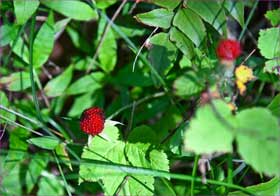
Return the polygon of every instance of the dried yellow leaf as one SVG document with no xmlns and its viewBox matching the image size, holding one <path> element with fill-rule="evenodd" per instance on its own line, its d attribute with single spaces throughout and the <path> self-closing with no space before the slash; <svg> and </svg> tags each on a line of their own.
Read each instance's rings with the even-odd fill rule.
<svg viewBox="0 0 280 196">
<path fill-rule="evenodd" d="M 240 65 L 240 66 L 236 68 L 235 73 L 235 74 L 237 81 L 244 83 L 248 83 L 247 82 L 252 80 L 256 77 L 254 77 L 252 69 L 244 65 Z"/>
</svg>

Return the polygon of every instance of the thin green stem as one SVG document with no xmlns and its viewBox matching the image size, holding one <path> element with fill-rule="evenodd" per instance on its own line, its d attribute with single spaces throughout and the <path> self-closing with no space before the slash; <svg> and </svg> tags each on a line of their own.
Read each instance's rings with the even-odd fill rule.
<svg viewBox="0 0 280 196">
<path fill-rule="evenodd" d="M 247 29 L 248 25 L 250 22 L 252 18 L 253 14 L 254 14 L 258 4 L 259 0 L 255 0 L 255 2 L 252 9 L 251 10 L 247 19 L 242 30 L 242 32 L 241 32 L 239 37 L 238 39 L 240 42 L 243 37 Z"/>
<path fill-rule="evenodd" d="M 230 153 L 227 157 L 227 167 L 228 165 L 227 170 L 227 182 L 232 184 L 233 182 L 233 167 L 232 156 Z"/>
<path fill-rule="evenodd" d="M 194 178 L 195 178 L 198 166 L 199 155 L 196 155 L 195 157 L 194 164 L 192 172 L 193 181 L 192 179 L 191 184 L 191 193 L 190 191 L 191 196 L 195 195 L 194 194 L 194 185 L 195 183 Z"/>
<path fill-rule="evenodd" d="M 31 86 L 33 99 L 35 106 L 36 111 L 38 120 L 42 122 L 43 122 L 43 120 L 41 114 L 38 100 L 36 94 L 36 88 L 34 80 L 33 67 L 33 47 L 35 35 L 35 29 L 36 17 L 36 13 L 34 13 L 32 17 L 31 24 L 30 32 L 29 43 L 29 70 Z"/>
<path fill-rule="evenodd" d="M 53 152 L 55 159 L 56 162 L 60 173 L 64 183 L 64 185 L 66 189 L 68 196 L 72 196 L 70 189 L 69 191 L 69 186 L 66 180 L 63 172 L 59 161 L 58 160 L 57 156 L 56 156 L 55 152 Z"/>
</svg>

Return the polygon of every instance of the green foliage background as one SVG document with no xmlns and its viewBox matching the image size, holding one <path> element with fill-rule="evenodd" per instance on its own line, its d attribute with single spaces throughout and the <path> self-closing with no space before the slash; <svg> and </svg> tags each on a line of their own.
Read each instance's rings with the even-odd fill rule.
<svg viewBox="0 0 280 196">
<path fill-rule="evenodd" d="M 214 0 L 153 0 L 147 1 L 85 0 L 1 0 L 0 5 L 0 61 L 0 195 L 62 195 L 83 194 L 128 195 L 278 195 L 280 191 L 280 84 L 279 79 L 280 71 L 280 9 L 277 2 Z M 224 68 L 215 51 L 219 41 L 234 36 L 243 46 L 242 55 L 233 63 L 237 66 L 243 63 L 254 70 L 255 80 L 248 83 L 245 96 L 239 95 L 235 76 L 226 77 Z M 96 105 L 104 109 L 106 116 L 105 128 L 101 135 L 93 137 L 85 134 L 79 129 L 79 118 L 83 110 Z M 229 102 L 237 107 L 233 112 L 230 108 Z"/>
</svg>

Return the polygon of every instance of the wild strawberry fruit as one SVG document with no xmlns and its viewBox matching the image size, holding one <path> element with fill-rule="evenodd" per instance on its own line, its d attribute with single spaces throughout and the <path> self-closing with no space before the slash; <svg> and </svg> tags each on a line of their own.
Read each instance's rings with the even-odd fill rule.
<svg viewBox="0 0 280 196">
<path fill-rule="evenodd" d="M 81 130 L 88 134 L 93 135 L 97 135 L 103 131 L 104 127 L 105 118 L 103 110 L 97 107 L 92 107 L 83 111 L 83 112 L 80 119 L 80 126 Z"/>
<path fill-rule="evenodd" d="M 235 40 L 225 39 L 227 40 L 221 40 L 218 45 L 216 52 L 218 56 L 221 60 L 228 60 L 232 61 L 236 59 L 241 53 L 241 46 L 239 42 Z"/>
</svg>

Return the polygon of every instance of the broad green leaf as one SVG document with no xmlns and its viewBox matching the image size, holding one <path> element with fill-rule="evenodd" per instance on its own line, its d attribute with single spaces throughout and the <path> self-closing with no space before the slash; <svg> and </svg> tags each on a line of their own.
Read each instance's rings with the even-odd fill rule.
<svg viewBox="0 0 280 196">
<path fill-rule="evenodd" d="M 275 96 L 271 102 L 267 107 L 272 113 L 273 115 L 279 118 L 280 116 L 280 94 L 279 94 Z"/>
<path fill-rule="evenodd" d="M 168 34 L 164 33 L 159 33 L 155 35 L 150 39 L 150 43 L 152 44 L 152 47 L 149 52 L 149 58 L 152 64 L 159 73 L 162 74 L 166 73 L 166 71 L 170 70 L 176 57 L 176 47 L 170 42 Z"/>
<path fill-rule="evenodd" d="M 164 138 L 168 137 L 167 136 L 170 132 L 170 130 L 174 130 L 182 120 L 182 115 L 179 109 L 175 106 L 171 106 L 165 111 L 161 111 L 162 114 L 164 112 L 163 116 L 152 126 L 152 128 L 157 131 L 156 132 L 158 138 L 161 142 Z"/>
<path fill-rule="evenodd" d="M 235 20 L 237 20 L 242 27 L 244 26 L 244 2 L 242 1 L 238 1 L 226 0 L 224 5 L 227 10 Z"/>
<path fill-rule="evenodd" d="M 60 96 L 65 93 L 66 88 L 67 88 L 71 81 L 73 72 L 73 66 L 70 65 L 63 73 L 49 81 L 44 88 L 44 90 L 47 96 L 51 97 L 55 97 Z"/>
<path fill-rule="evenodd" d="M 29 50 L 25 43 L 24 42 L 22 38 L 19 38 L 15 44 L 15 45 L 12 49 L 15 54 L 23 61 L 26 63 L 29 63 Z M 12 47 L 12 44 L 9 45 Z"/>
<path fill-rule="evenodd" d="M 14 0 L 13 3 L 14 3 L 14 7 L 16 18 L 17 24 L 23 25 L 32 15 L 36 10 L 38 7 L 40 3 L 38 0 Z"/>
<path fill-rule="evenodd" d="M 2 117 L 4 117 L 12 121 L 15 121 L 16 117 L 15 115 L 11 113 L 4 110 L 0 109 L 0 124 L 3 123 L 4 123 L 7 121 L 1 118 Z M 5 93 L 1 91 L 0 92 L 0 104 L 3 106 L 8 108 L 9 107 L 10 103 Z"/>
<path fill-rule="evenodd" d="M 101 88 L 102 86 L 102 82 L 105 76 L 102 72 L 95 72 L 88 75 L 84 76 L 80 78 L 69 86 L 66 91 L 65 93 L 68 95 L 74 95 L 89 92 L 93 92 L 96 90 Z"/>
<path fill-rule="evenodd" d="M 28 167 L 27 172 L 25 178 L 25 182 L 27 187 L 27 191 L 28 195 L 30 193 L 37 182 L 38 179 L 41 174 L 41 173 L 46 167 L 48 163 L 48 155 L 46 154 L 35 154 L 31 161 L 28 165 Z"/>
<path fill-rule="evenodd" d="M 194 53 L 194 47 L 192 41 L 181 32 L 175 27 L 172 27 L 170 31 L 170 40 L 173 42 L 175 42 L 175 44 L 180 51 L 181 49 L 181 51 L 184 55 L 190 59 L 193 57 Z"/>
<path fill-rule="evenodd" d="M 261 30 L 259 34 L 258 43 L 258 48 L 259 48 L 262 55 L 268 59 L 273 59 L 271 58 L 277 57 L 277 59 L 280 55 L 280 28 L 274 27 L 276 28 L 270 28 L 265 30 Z"/>
<path fill-rule="evenodd" d="M 16 127 L 9 135 L 9 150 L 8 154 L 5 158 L 5 162 L 4 167 L 6 171 L 10 171 L 13 168 L 20 162 L 24 161 L 24 159 L 27 154 L 28 145 L 26 141 L 30 134 L 31 133 L 22 128 Z"/>
<path fill-rule="evenodd" d="M 280 180 L 278 177 L 274 177 L 274 178 L 266 182 L 251 186 L 246 187 L 246 189 L 252 193 L 257 196 L 272 195 L 276 196 L 279 195 L 280 191 Z M 244 196 L 248 195 L 248 194 L 241 191 L 237 191 L 233 192 L 231 192 L 230 191 L 229 196 Z"/>
<path fill-rule="evenodd" d="M 115 77 L 113 79 L 114 83 L 126 86 L 140 86 L 138 87 L 152 86 L 153 84 L 153 82 L 150 73 L 146 72 L 143 72 L 137 65 L 134 71 L 133 73 L 132 70 L 132 66 L 128 65 L 121 69 L 119 71 Z"/>
<path fill-rule="evenodd" d="M 27 142 L 34 145 L 44 149 L 50 150 L 54 150 L 57 146 L 59 144 L 59 140 L 57 140 L 57 139 L 50 136 L 41 136 L 43 137 L 39 137 L 28 139 Z"/>
<path fill-rule="evenodd" d="M 233 114 L 232 116 L 230 109 L 227 104 L 220 100 L 217 100 L 212 103 L 214 105 L 207 105 L 203 106 L 197 110 L 194 118 L 190 121 L 190 125 L 186 132 L 184 139 L 185 150 L 194 152 L 198 154 L 204 154 L 202 153 L 208 154 L 216 152 L 231 152 L 232 150 L 233 134 L 233 130 L 231 130 L 234 124 Z"/>
<path fill-rule="evenodd" d="M 64 185 L 62 181 L 60 180 L 54 175 L 50 173 L 46 173 L 40 180 L 38 184 L 38 193 L 37 191 L 38 196 L 55 195 L 65 195 L 64 189 Z"/>
<path fill-rule="evenodd" d="M 145 13 L 137 14 L 135 18 L 140 22 L 147 25 L 157 27 L 168 29 L 171 25 L 171 22 L 174 15 L 174 12 L 166 9 L 155 9 L 153 10 Z"/>
<path fill-rule="evenodd" d="M 150 144 L 136 143 L 137 144 L 127 143 L 117 140 L 117 136 L 112 136 L 119 132 L 111 123 L 111 128 L 107 125 L 111 121 L 106 121 L 104 133 L 108 136 L 109 140 L 98 137 L 94 137 L 88 146 L 84 148 L 82 156 L 83 159 L 90 159 L 108 162 L 108 164 L 113 163 L 149 168 L 156 168 L 160 170 L 169 170 L 167 157 L 164 152 L 153 149 L 150 150 Z M 153 184 L 154 180 L 153 176 L 133 175 L 128 176 L 121 168 L 118 170 L 114 170 L 107 167 L 95 167 L 82 163 L 80 166 L 80 183 L 84 180 L 89 181 L 93 181 L 102 180 L 106 194 L 113 195 L 121 184 L 127 175 L 127 178 L 122 190 L 121 190 L 120 194 L 128 193 L 131 195 L 153 195 Z M 149 160 L 146 158 L 149 157 Z"/>
<path fill-rule="evenodd" d="M 9 91 L 21 91 L 26 89 L 30 87 L 31 86 L 29 73 L 27 72 L 15 72 L 17 73 L 12 73 L 11 75 L 4 77 L 3 76 L 0 80 L 0 84 L 2 84 L 6 86 Z"/>
<path fill-rule="evenodd" d="M 185 97 L 194 95 L 200 92 L 204 89 L 205 86 L 204 81 L 198 74 L 193 71 L 189 71 L 184 74 L 184 75 L 177 78 L 174 83 L 173 86 L 175 90 L 175 94 L 182 97 Z"/>
<path fill-rule="evenodd" d="M 275 57 L 277 58 L 270 60 L 269 60 L 265 62 L 264 72 L 273 73 L 277 74 L 275 75 L 280 75 L 280 58 Z"/>
<path fill-rule="evenodd" d="M 197 46 L 199 46 L 204 39 L 206 35 L 206 30 L 204 25 L 202 21 L 198 15 L 194 12 L 191 10 L 187 8 L 183 8 L 185 9 L 180 9 L 176 14 L 173 21 L 173 25 L 175 26 L 181 31 Z"/>
<path fill-rule="evenodd" d="M 83 151 L 82 158 L 85 159 L 92 159 L 96 160 L 105 161 L 109 163 L 126 164 L 125 158 L 123 154 L 125 143 L 117 141 L 115 142 L 109 142 L 99 137 L 95 137 L 91 142 L 89 147 L 85 147 Z M 114 171 L 110 169 L 101 167 L 94 167 L 85 164 L 81 164 L 79 174 L 80 178 L 79 182 L 86 180 L 87 181 L 97 181 L 102 178 L 106 192 L 110 195 L 113 195 L 122 181 L 126 174 L 121 171 Z"/>
<path fill-rule="evenodd" d="M 18 26 L 5 24 L 5 25 L 0 26 L 0 47 L 2 47 L 8 44 L 12 41 L 16 39 L 17 34 L 18 30 Z"/>
<path fill-rule="evenodd" d="M 36 68 L 38 68 L 42 66 L 48 59 L 53 49 L 55 40 L 55 36 L 54 23 L 53 15 L 52 12 L 49 16 L 47 21 L 42 25 L 37 34 L 34 41 L 33 50 L 33 66 Z"/>
<path fill-rule="evenodd" d="M 96 4 L 96 7 L 101 9 L 105 9 L 110 6 L 117 2 L 117 0 L 95 0 Z"/>
<path fill-rule="evenodd" d="M 115 36 L 113 31 L 111 27 L 107 32 L 107 33 L 104 39 L 103 43 L 99 49 L 98 58 L 100 62 L 100 68 L 104 70 L 104 71 L 108 73 L 112 71 L 114 68 L 116 64 L 117 60 L 117 45 Z M 98 33 L 98 39 L 96 40 L 100 40 L 102 36 L 102 33 L 106 27 L 106 20 L 102 18 L 103 19 L 99 20 Z"/>
<path fill-rule="evenodd" d="M 168 173 L 169 169 L 169 161 L 167 156 L 163 151 L 155 150 L 155 149 L 151 151 L 149 155 L 151 167 L 153 169 L 165 171 L 167 171 Z"/>
<path fill-rule="evenodd" d="M 153 3 L 162 7 L 168 8 L 169 9 L 173 9 L 175 8 L 180 4 L 181 0 L 163 0 L 165 1 L 161 0 L 151 0 L 151 3 Z"/>
<path fill-rule="evenodd" d="M 214 1 L 213 0 L 210 4 L 208 1 L 204 1 L 188 0 L 187 4 L 188 8 L 192 9 L 195 13 L 202 17 L 203 19 L 204 20 L 214 27 L 220 34 L 226 34 L 226 17 L 223 9 L 219 4 L 218 2 Z"/>
<path fill-rule="evenodd" d="M 95 104 L 94 103 L 96 99 L 96 97 L 94 97 L 92 92 L 88 93 L 86 93 L 75 98 L 74 102 L 69 112 L 68 111 L 68 116 L 73 117 L 81 115 L 82 111 L 83 111 L 88 108 Z"/>
<path fill-rule="evenodd" d="M 128 141 L 132 143 L 142 142 L 143 143 L 157 143 L 159 142 L 159 138 L 158 138 L 156 133 L 153 129 L 148 126 L 144 125 L 142 125 L 137 127 L 136 127 L 132 130 L 130 132 L 128 137 Z"/>
<path fill-rule="evenodd" d="M 264 173 L 271 176 L 274 175 L 280 175 L 280 136 L 280 130 L 277 119 L 268 109 L 262 108 L 253 108 L 251 109 L 243 110 L 236 116 L 238 123 L 237 136 L 237 140 L 238 150 L 244 161 L 250 164 L 256 171 Z"/>
<path fill-rule="evenodd" d="M 84 2 L 75 0 L 41 0 L 41 3 L 59 13 L 73 19 L 78 20 L 86 21 L 99 18 L 98 17 L 98 15 L 96 11 L 92 9 L 89 5 Z"/>
<path fill-rule="evenodd" d="M 273 10 L 266 11 L 268 12 L 265 14 L 265 17 L 270 20 L 271 24 L 274 26 L 276 26 L 280 24 L 280 8 Z"/>
<path fill-rule="evenodd" d="M 13 169 L 9 170 L 4 170 L 4 171 L 3 175 L 2 172 L 0 175 L 4 177 L 1 181 L 0 194 L 9 196 L 10 195 L 22 195 L 22 191 L 20 174 L 21 168 L 20 169 L 20 164 L 16 164 L 16 165 Z"/>
</svg>

